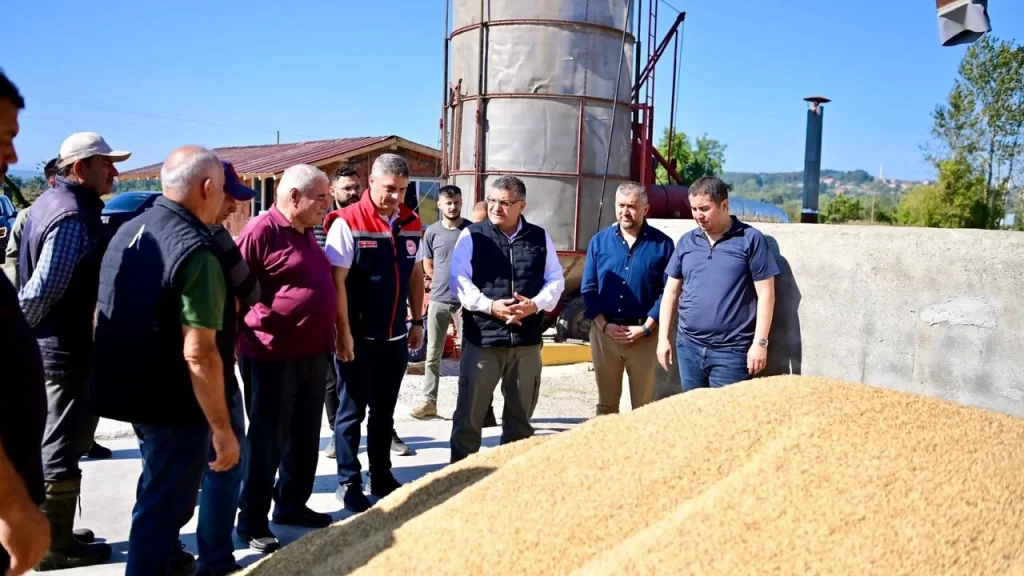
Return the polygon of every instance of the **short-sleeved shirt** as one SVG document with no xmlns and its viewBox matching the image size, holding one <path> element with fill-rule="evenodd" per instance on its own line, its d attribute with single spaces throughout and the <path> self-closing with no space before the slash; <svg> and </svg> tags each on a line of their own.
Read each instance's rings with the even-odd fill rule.
<svg viewBox="0 0 1024 576">
<path fill-rule="evenodd" d="M 183 325 L 195 328 L 204 328 L 218 331 L 222 329 L 226 294 L 225 281 L 221 264 L 213 252 L 205 248 L 200 248 L 190 255 L 179 273 L 182 287 L 182 304 L 181 321 Z"/>
<path fill-rule="evenodd" d="M 756 320 L 757 298 L 754 283 L 778 275 L 780 271 L 775 256 L 771 253 L 764 235 L 756 229 L 732 217 L 733 227 L 712 246 L 703 230 L 696 228 L 685 234 L 679 240 L 667 270 L 668 277 L 683 280 L 682 296 L 680 300 L 678 330 L 679 336 L 702 346 L 729 348 L 749 348 L 753 342 Z"/>
<path fill-rule="evenodd" d="M 432 260 L 433 266 L 433 275 L 431 281 L 431 292 L 430 296 L 432 301 L 449 304 L 458 304 L 459 300 L 450 288 L 450 272 L 452 252 L 462 230 L 472 223 L 464 219 L 456 228 L 448 228 L 440 221 L 436 222 L 426 229 L 421 247 L 423 245 L 423 256 Z"/>
<path fill-rule="evenodd" d="M 325 251 L 328 260 L 332 266 L 347 269 L 352 267 L 355 251 L 355 241 L 351 229 L 344 218 L 338 218 L 332 224 L 327 236 Z M 421 262 L 424 257 L 423 243 L 421 241 L 415 257 L 415 262 Z M 380 217 L 392 227 L 399 215 L 397 210 L 394 215 L 388 219 Z"/>
</svg>

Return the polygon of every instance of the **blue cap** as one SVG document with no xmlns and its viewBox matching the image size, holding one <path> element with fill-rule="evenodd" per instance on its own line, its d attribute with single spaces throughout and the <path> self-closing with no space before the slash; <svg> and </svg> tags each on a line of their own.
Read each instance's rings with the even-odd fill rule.
<svg viewBox="0 0 1024 576">
<path fill-rule="evenodd" d="M 224 189 L 226 193 L 236 200 L 241 201 L 247 201 L 253 199 L 256 195 L 256 191 L 251 188 L 244 185 L 237 174 L 231 162 L 222 160 L 225 172 L 225 182 Z"/>
</svg>

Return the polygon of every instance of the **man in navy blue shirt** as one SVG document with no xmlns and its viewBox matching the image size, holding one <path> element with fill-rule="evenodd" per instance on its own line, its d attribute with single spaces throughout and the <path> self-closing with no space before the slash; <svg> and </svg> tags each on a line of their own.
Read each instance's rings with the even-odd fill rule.
<svg viewBox="0 0 1024 576">
<path fill-rule="evenodd" d="M 586 310 L 585 317 L 591 320 L 590 342 L 598 391 L 597 415 L 618 413 L 621 398 L 623 370 L 628 375 L 631 404 L 633 410 L 652 401 L 656 366 L 655 362 L 657 341 L 655 334 L 660 314 L 661 295 L 666 282 L 665 272 L 673 253 L 672 239 L 645 222 L 648 207 L 646 190 L 637 182 L 626 182 L 618 187 L 615 198 L 617 223 L 595 234 L 589 244 L 585 263 L 582 290 Z"/>
<path fill-rule="evenodd" d="M 661 316 L 664 325 L 670 325 L 677 303 L 679 316 L 676 352 L 683 391 L 704 387 L 720 387 L 747 379 L 761 372 L 766 365 L 768 342 L 775 300 L 775 278 L 779 273 L 778 265 L 761 232 L 730 215 L 727 186 L 721 179 L 703 176 L 690 186 L 689 195 L 693 217 L 699 226 L 680 238 L 668 269 L 668 277 L 661 305 Z M 668 331 L 661 331 L 656 356 L 667 371 L 673 362 L 673 346 Z"/>
</svg>

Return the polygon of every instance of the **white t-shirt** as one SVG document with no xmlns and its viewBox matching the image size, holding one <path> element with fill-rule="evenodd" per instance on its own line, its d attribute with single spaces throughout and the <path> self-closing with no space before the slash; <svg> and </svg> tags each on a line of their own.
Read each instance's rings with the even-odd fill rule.
<svg viewBox="0 0 1024 576">
<path fill-rule="evenodd" d="M 351 268 L 354 256 L 355 242 L 350 227 L 343 218 L 338 218 L 332 224 L 328 233 L 325 248 L 327 257 L 332 266 L 347 269 Z M 421 262 L 424 257 L 423 241 L 421 241 L 415 258 L 415 262 Z M 390 227 L 398 217 L 398 211 L 389 219 L 381 217 Z"/>
</svg>

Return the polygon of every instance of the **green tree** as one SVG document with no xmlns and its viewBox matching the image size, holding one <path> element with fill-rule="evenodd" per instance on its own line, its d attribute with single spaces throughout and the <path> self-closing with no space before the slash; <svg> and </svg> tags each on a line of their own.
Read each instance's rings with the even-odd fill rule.
<svg viewBox="0 0 1024 576">
<path fill-rule="evenodd" d="M 926 157 L 937 166 L 944 161 L 966 162 L 970 168 L 947 166 L 946 182 L 947 190 L 976 190 L 987 208 L 988 220 L 985 227 L 993 228 L 1005 212 L 1007 197 L 1012 191 L 1020 189 L 1024 151 L 1024 47 L 986 35 L 970 46 L 960 64 L 957 78 L 946 102 L 938 106 L 932 114 L 934 123 L 932 133 L 939 145 L 937 149 L 926 151 Z M 975 178 L 978 172 L 982 177 L 982 186 L 977 189 Z M 952 181 L 958 175 L 965 177 L 966 181 Z"/>
<path fill-rule="evenodd" d="M 821 222 L 828 223 L 842 223 L 852 221 L 858 221 L 863 219 L 863 209 L 860 200 L 852 198 L 850 196 L 841 194 L 826 202 L 821 213 Z"/>
<path fill-rule="evenodd" d="M 725 159 L 724 154 L 727 146 L 714 139 L 709 138 L 706 134 L 697 138 L 694 146 L 687 135 L 682 132 L 675 133 L 672 142 L 671 159 L 668 155 L 669 131 L 667 127 L 657 147 L 660 153 L 670 162 L 674 159 L 676 164 L 675 169 L 682 179 L 684 185 L 689 185 L 700 177 L 705 176 L 722 175 Z M 668 173 L 660 165 L 656 172 L 657 182 L 665 183 L 669 181 Z"/>
<path fill-rule="evenodd" d="M 896 219 L 899 224 L 905 225 L 950 228 L 993 228 L 992 208 L 986 201 L 984 192 L 986 187 L 985 175 L 963 159 L 941 161 L 939 165 L 939 180 L 935 185 L 917 186 L 904 196 L 896 210 Z"/>
</svg>

